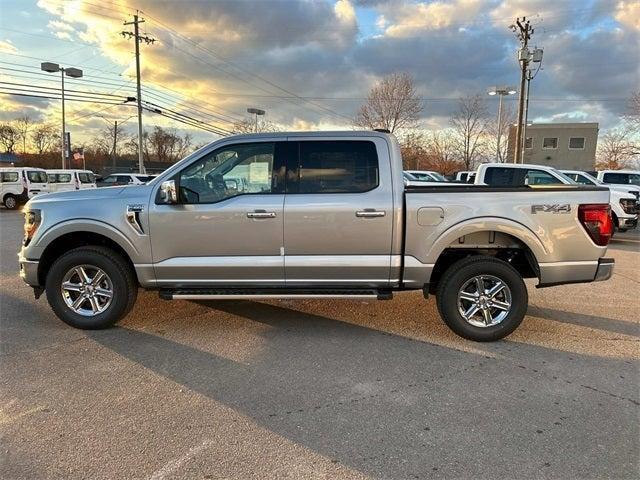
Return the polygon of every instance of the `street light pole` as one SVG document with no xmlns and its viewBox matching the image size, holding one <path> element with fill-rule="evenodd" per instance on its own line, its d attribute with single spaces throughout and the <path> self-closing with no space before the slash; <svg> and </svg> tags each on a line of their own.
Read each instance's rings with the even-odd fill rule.
<svg viewBox="0 0 640 480">
<path fill-rule="evenodd" d="M 41 65 L 41 70 L 49 73 L 60 72 L 61 74 L 61 93 L 62 115 L 61 151 L 62 169 L 66 169 L 66 155 L 67 151 L 65 147 L 67 142 L 66 141 L 65 112 L 64 80 L 65 75 L 74 78 L 80 78 L 84 75 L 81 69 L 69 67 L 62 67 L 58 64 L 49 62 L 43 62 Z"/>
<path fill-rule="evenodd" d="M 255 115 L 255 117 L 254 130 L 256 134 L 258 131 L 258 116 L 264 116 L 266 112 L 264 110 L 256 108 L 247 108 L 247 112 Z"/>
<path fill-rule="evenodd" d="M 502 161 L 501 154 L 501 145 L 502 123 L 502 119 L 503 97 L 507 95 L 512 95 L 517 93 L 514 87 L 502 86 L 496 86 L 490 88 L 487 93 L 491 96 L 499 95 L 499 101 L 497 127 L 497 137 L 496 158 L 498 161 Z"/>
</svg>

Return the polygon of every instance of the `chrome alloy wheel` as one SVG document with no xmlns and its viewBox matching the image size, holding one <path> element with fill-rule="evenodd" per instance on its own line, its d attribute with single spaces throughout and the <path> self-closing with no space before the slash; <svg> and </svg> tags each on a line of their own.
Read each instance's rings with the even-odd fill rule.
<svg viewBox="0 0 640 480">
<path fill-rule="evenodd" d="M 480 275 L 473 277 L 463 284 L 458 293 L 457 300 L 458 309 L 463 318 L 470 324 L 477 327 L 489 327 L 494 326 L 502 322 L 508 315 L 511 310 L 512 304 L 511 292 L 506 283 L 497 277 L 490 275 Z"/>
<path fill-rule="evenodd" d="M 62 296 L 66 304 L 71 310 L 80 315 L 89 317 L 97 315 L 105 311 L 111 303 L 113 298 L 113 285 L 111 280 L 107 274 L 101 269 L 95 266 L 89 265 L 80 265 L 72 268 L 64 275 L 61 286 L 61 290 Z"/>
</svg>

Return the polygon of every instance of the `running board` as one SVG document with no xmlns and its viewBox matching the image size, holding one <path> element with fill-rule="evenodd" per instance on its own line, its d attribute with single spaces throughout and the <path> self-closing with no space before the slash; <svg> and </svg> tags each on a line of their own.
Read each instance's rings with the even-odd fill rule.
<svg viewBox="0 0 640 480">
<path fill-rule="evenodd" d="M 191 289 L 162 289 L 159 293 L 160 298 L 167 300 L 224 300 L 251 299 L 256 300 L 261 299 L 265 300 L 274 299 L 315 299 L 328 298 L 368 299 L 387 300 L 392 299 L 392 292 L 388 290 L 366 289 L 320 289 L 316 290 L 306 289 L 289 289 L 283 288 L 261 289 L 219 289 L 195 288 Z"/>
</svg>

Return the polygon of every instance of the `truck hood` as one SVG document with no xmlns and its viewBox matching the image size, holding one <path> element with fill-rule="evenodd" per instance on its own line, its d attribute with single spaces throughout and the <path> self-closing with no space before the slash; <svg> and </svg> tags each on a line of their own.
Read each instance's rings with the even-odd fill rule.
<svg viewBox="0 0 640 480">
<path fill-rule="evenodd" d="M 55 202 L 74 201 L 72 202 L 93 201 L 99 201 L 102 199 L 108 199 L 117 197 L 121 195 L 126 191 L 130 191 L 134 195 L 139 188 L 144 186 L 116 186 L 109 187 L 90 189 L 67 191 L 43 194 L 34 197 L 28 202 L 28 206 L 32 206 Z"/>
</svg>

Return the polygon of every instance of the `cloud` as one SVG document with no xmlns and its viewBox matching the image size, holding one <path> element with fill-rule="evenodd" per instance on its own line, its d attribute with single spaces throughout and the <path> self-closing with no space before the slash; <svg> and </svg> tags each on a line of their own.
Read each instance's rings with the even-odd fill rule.
<svg viewBox="0 0 640 480">
<path fill-rule="evenodd" d="M 13 45 L 11 41 L 7 39 L 8 40 L 0 40 L 0 52 L 11 53 L 17 53 L 18 49 Z"/>
<path fill-rule="evenodd" d="M 621 24 L 633 29 L 640 31 L 640 4 L 636 1 L 621 1 L 617 3 L 615 14 L 615 17 Z"/>
</svg>

